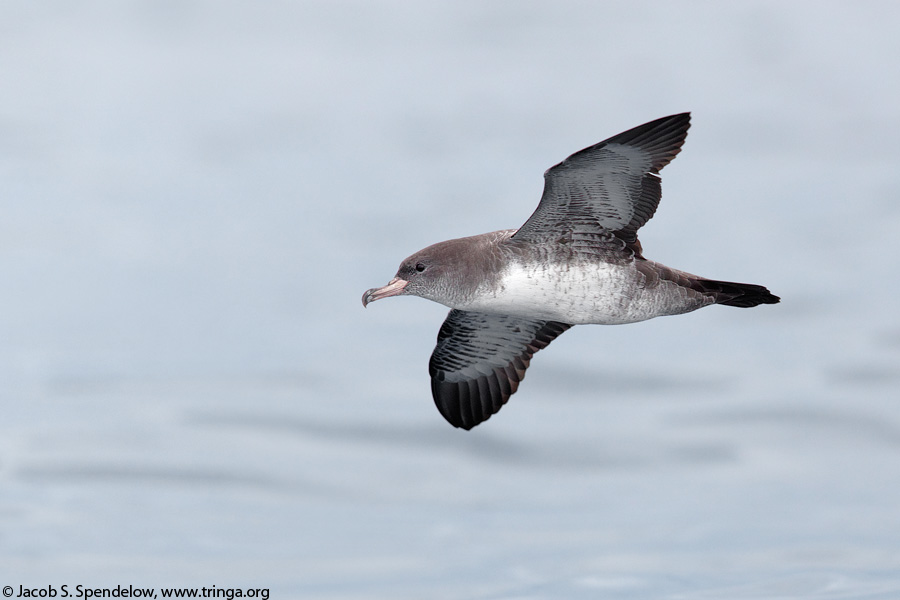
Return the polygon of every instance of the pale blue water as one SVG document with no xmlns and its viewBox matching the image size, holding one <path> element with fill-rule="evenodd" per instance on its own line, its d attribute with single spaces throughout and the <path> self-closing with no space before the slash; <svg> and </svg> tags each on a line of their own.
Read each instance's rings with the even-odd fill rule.
<svg viewBox="0 0 900 600">
<path fill-rule="evenodd" d="M 270 588 L 272 598 L 435 598 L 891 599 L 900 597 L 900 212 L 899 9 L 892 3 L 420 3 L 308 2 L 7 2 L 0 5 L 0 411 L 0 585 Z M 745 311 L 720 307 L 625 327 L 576 327 L 536 357 L 523 388 L 497 416 L 468 434 L 449 427 L 432 405 L 426 367 L 445 308 L 415 298 L 393 299 L 362 309 L 361 292 L 389 280 L 401 258 L 434 241 L 521 225 L 538 202 L 542 171 L 578 149 L 648 120 L 687 109 L 695 114 L 685 150 L 665 171 L 662 207 L 641 234 L 647 257 L 709 277 L 762 283 L 784 299 L 781 305 Z"/>
</svg>

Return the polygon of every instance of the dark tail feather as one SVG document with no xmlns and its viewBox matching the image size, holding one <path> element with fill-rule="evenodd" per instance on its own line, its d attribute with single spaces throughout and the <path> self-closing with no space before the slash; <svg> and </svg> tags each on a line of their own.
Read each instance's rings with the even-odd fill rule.
<svg viewBox="0 0 900 600">
<path fill-rule="evenodd" d="M 696 289 L 715 298 L 716 303 L 729 306 L 744 307 L 752 307 L 762 304 L 774 304 L 779 302 L 780 298 L 770 293 L 766 287 L 758 285 L 702 279 L 697 279 L 695 283 Z"/>
</svg>

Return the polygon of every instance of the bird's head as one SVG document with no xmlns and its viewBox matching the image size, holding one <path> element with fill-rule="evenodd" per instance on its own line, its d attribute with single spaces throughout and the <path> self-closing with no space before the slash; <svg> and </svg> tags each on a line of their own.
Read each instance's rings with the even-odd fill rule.
<svg viewBox="0 0 900 600">
<path fill-rule="evenodd" d="M 404 260 L 397 271 L 395 277 L 384 287 L 368 289 L 363 295 L 362 300 L 364 306 L 373 301 L 392 296 L 403 295 L 412 295 L 422 297 L 454 308 L 471 296 L 480 284 L 484 273 L 485 254 L 479 251 L 488 246 L 486 236 L 477 236 L 446 241 L 432 245 L 415 253 Z"/>
</svg>

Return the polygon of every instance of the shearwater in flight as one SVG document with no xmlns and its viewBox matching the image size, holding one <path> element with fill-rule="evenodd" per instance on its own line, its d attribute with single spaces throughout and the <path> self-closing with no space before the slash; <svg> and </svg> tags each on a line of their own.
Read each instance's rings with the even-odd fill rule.
<svg viewBox="0 0 900 600">
<path fill-rule="evenodd" d="M 711 304 L 744 307 L 778 303 L 780 299 L 759 285 L 710 280 L 645 259 L 636 231 L 653 216 L 661 196 L 659 171 L 679 154 L 690 124 L 689 112 L 656 119 L 575 153 L 546 171 L 544 189 L 538 208 L 519 229 L 504 230 L 437 243 L 406 258 L 389 284 L 364 292 L 362 305 L 391 296 L 414 294 L 452 308 L 439 331 L 436 347 L 429 362 L 433 398 L 439 411 L 451 424 L 468 430 L 494 415 L 517 389 L 534 354 L 575 324 L 626 324 L 660 316 L 686 313 Z"/>
</svg>

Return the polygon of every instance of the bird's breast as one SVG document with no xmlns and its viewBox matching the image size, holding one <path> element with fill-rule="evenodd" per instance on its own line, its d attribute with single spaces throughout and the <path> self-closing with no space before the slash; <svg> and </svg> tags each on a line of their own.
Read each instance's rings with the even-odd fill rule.
<svg viewBox="0 0 900 600">
<path fill-rule="evenodd" d="M 528 318 L 559 321 L 571 324 L 620 324 L 643 320 L 651 317 L 640 307 L 643 288 L 643 278 L 632 265 L 613 264 L 604 262 L 531 263 L 514 261 L 505 267 L 497 279 L 474 296 L 464 309 L 514 315 Z"/>
</svg>

